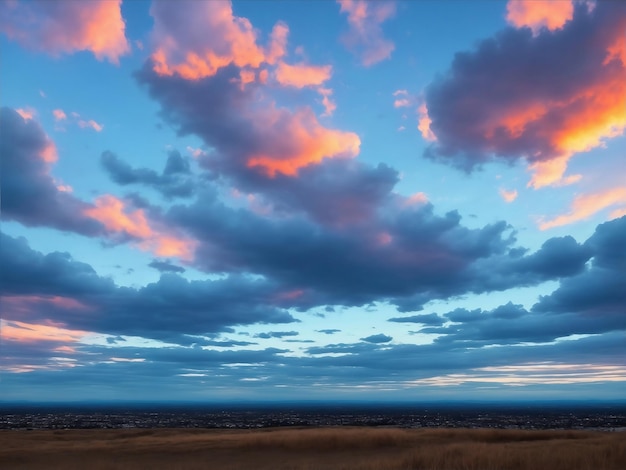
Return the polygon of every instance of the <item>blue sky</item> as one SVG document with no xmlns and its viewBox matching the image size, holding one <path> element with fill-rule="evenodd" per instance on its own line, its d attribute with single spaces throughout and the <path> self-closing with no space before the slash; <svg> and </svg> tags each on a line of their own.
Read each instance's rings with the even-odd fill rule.
<svg viewBox="0 0 626 470">
<path fill-rule="evenodd" d="M 0 1 L 2 205 L 1 400 L 215 400 L 348 399 L 365 400 L 621 398 L 626 374 L 626 187 L 624 183 L 626 140 L 626 3 L 510 0 L 506 2 L 374 1 L 281 2 L 65 1 Z"/>
</svg>

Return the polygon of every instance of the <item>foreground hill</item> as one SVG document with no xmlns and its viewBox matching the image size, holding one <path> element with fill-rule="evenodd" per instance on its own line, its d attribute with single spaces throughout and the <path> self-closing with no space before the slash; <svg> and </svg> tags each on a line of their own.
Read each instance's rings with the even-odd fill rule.
<svg viewBox="0 0 626 470">
<path fill-rule="evenodd" d="M 89 468 L 93 470 L 108 469 L 287 469 L 298 470 L 329 469 L 515 469 L 545 469 L 558 470 L 595 469 L 620 470 L 626 468 L 626 435 L 622 433 L 571 431 L 537 431 L 466 429 L 328 428 L 278 428 L 249 431 L 172 429 L 142 430 L 0 431 L 0 468 L 23 469 L 63 468 L 68 470 Z"/>
</svg>

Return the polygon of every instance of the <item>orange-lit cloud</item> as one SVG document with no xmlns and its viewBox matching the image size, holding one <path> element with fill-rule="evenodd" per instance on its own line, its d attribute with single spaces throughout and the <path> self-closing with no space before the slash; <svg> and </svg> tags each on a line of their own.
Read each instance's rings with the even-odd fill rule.
<svg viewBox="0 0 626 470">
<path fill-rule="evenodd" d="M 266 144 L 267 152 L 251 156 L 247 161 L 247 166 L 251 168 L 260 167 L 268 176 L 273 177 L 278 173 L 291 176 L 296 175 L 299 169 L 309 165 L 319 163 L 325 158 L 353 158 L 359 153 L 360 141 L 357 135 L 353 133 L 329 129 L 321 126 L 310 109 L 304 108 L 292 114 L 280 109 L 271 109 L 258 116 L 257 125 L 263 126 L 263 135 L 267 136 Z"/>
<path fill-rule="evenodd" d="M 198 244 L 195 240 L 185 238 L 181 238 L 171 235 L 156 233 L 152 238 L 138 243 L 140 248 L 162 257 L 176 257 L 186 261 L 191 261 L 194 255 L 194 251 Z"/>
<path fill-rule="evenodd" d="M 448 76 L 430 87 L 427 96 L 429 127 L 437 136 L 437 143 L 430 148 L 428 156 L 444 159 L 454 159 L 459 166 L 469 168 L 494 158 L 512 161 L 524 158 L 533 174 L 528 187 L 560 186 L 580 180 L 581 175 L 566 175 L 567 165 L 572 156 L 603 146 L 607 140 L 624 134 L 626 123 L 626 2 L 598 2 L 592 10 L 580 2 L 574 5 L 572 19 L 550 33 L 528 38 L 524 32 L 508 29 L 495 38 L 481 43 L 475 51 L 455 60 Z M 576 54 L 562 55 L 562 49 L 577 50 Z M 543 8 L 546 2 L 526 2 Z M 571 6 L 571 2 L 548 2 L 552 5 L 562 4 Z M 499 70 L 497 76 L 483 70 Z"/>
<path fill-rule="evenodd" d="M 507 8 L 506 20 L 515 27 L 528 27 L 532 29 L 533 34 L 537 35 L 543 27 L 551 31 L 562 28 L 565 23 L 573 18 L 574 6 L 572 0 L 508 0 Z"/>
<path fill-rule="evenodd" d="M 428 141 L 436 141 L 437 139 L 431 128 L 432 121 L 428 114 L 428 110 L 425 104 L 422 104 L 418 109 L 418 124 L 417 128 L 421 133 L 423 138 Z"/>
<path fill-rule="evenodd" d="M 321 85 L 331 77 L 332 69 L 331 65 L 319 66 L 309 65 L 302 63 L 290 65 L 283 62 L 279 62 L 276 68 L 275 75 L 276 79 L 281 85 L 299 88 Z"/>
<path fill-rule="evenodd" d="M 572 203 L 569 213 L 558 216 L 550 220 L 541 222 L 539 228 L 544 230 L 577 222 L 588 218 L 600 211 L 613 206 L 624 206 L 616 210 L 609 215 L 609 219 L 616 218 L 626 211 L 626 187 L 617 187 L 596 193 L 580 195 L 576 197 Z"/>
<path fill-rule="evenodd" d="M 381 24 L 395 15 L 395 2 L 387 1 L 370 2 L 365 0 L 337 0 L 340 5 L 340 12 L 348 14 L 349 31 L 342 37 L 342 41 L 347 48 L 359 57 L 363 65 L 370 66 L 390 57 L 395 47 L 392 41 L 385 38 L 382 31 Z"/>
<path fill-rule="evenodd" d="M 194 240 L 178 236 L 165 230 L 157 229 L 151 227 L 143 209 L 128 210 L 123 201 L 111 195 L 103 195 L 96 199 L 93 207 L 85 210 L 84 215 L 101 222 L 111 234 L 127 234 L 137 240 L 136 244 L 140 249 L 152 252 L 159 256 L 168 257 L 176 257 L 189 261 L 193 258 L 193 254 L 197 244 Z"/>
<path fill-rule="evenodd" d="M 516 200 L 518 196 L 518 194 L 517 190 L 511 190 L 509 191 L 503 188 L 499 189 L 499 193 L 502 198 L 505 202 L 510 203 Z"/>
<path fill-rule="evenodd" d="M 16 321 L 2 321 L 1 335 L 3 340 L 23 342 L 32 342 L 49 341 L 70 343 L 79 341 L 89 333 L 85 331 L 75 330 L 70 330 L 57 325 L 49 324 L 35 324 Z"/>
<path fill-rule="evenodd" d="M 565 186 L 579 181 L 583 176 L 579 174 L 564 176 L 570 156 L 571 155 L 564 155 L 559 157 L 544 161 L 539 161 L 531 163 L 528 168 L 532 175 L 526 187 L 532 187 L 536 189 L 547 186 Z"/>
<path fill-rule="evenodd" d="M 267 49 L 257 45 L 257 33 L 248 19 L 234 16 L 231 1 L 206 2 L 196 1 L 179 2 L 157 1 L 151 6 L 151 13 L 155 20 L 154 39 L 157 46 L 152 56 L 154 71 L 161 75 L 177 75 L 189 80 L 196 80 L 215 75 L 218 70 L 232 64 L 240 68 L 247 67 L 257 69 L 264 63 L 273 64 L 285 54 L 288 29 L 282 22 L 274 26 Z"/>
<path fill-rule="evenodd" d="M 85 209 L 85 215 L 101 222 L 109 231 L 116 232 L 124 232 L 133 237 L 142 239 L 151 237 L 152 233 L 143 210 L 139 209 L 132 211 L 125 210 L 124 202 L 111 195 L 105 195 L 96 199 L 93 208 Z"/>
<path fill-rule="evenodd" d="M 52 54 L 69 53 L 86 50 L 92 52 L 98 60 L 106 59 L 117 65 L 119 57 L 131 51 L 125 36 L 125 23 L 121 14 L 121 0 L 91 0 L 87 2 L 75 1 L 59 1 L 41 2 L 11 1 L 4 4 L 4 13 L 0 18 L 0 30 L 10 38 L 27 47 L 48 52 Z"/>
</svg>

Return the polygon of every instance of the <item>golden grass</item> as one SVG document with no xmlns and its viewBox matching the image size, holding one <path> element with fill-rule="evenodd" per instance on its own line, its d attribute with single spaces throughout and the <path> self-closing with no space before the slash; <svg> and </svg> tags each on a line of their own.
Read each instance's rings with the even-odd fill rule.
<svg viewBox="0 0 626 470">
<path fill-rule="evenodd" d="M 111 469 L 224 469 L 229 470 L 252 469 L 286 469 L 297 470 L 342 469 L 369 470 L 379 469 L 402 470 L 408 469 L 511 470 L 541 469 L 564 470 L 591 469 L 621 470 L 626 468 L 626 434 L 620 433 L 569 431 L 548 431 L 441 429 L 339 428 L 284 428 L 257 430 L 193 430 L 181 429 L 147 430 L 0 431 L 0 468 L 23 469 L 61 468 L 70 470 L 88 468 L 96 470 Z"/>
</svg>

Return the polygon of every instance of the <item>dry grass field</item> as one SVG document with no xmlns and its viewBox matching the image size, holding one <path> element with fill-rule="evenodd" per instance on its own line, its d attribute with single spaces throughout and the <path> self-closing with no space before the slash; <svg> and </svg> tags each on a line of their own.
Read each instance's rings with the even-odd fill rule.
<svg viewBox="0 0 626 470">
<path fill-rule="evenodd" d="M 289 469 L 298 470 L 329 469 L 461 469 L 465 470 L 514 469 L 540 469 L 561 470 L 592 469 L 621 470 L 626 468 L 626 434 L 574 431 L 546 431 L 435 429 L 410 430 L 390 428 L 337 428 L 305 429 L 281 428 L 248 431 L 168 429 L 157 430 L 19 431 L 0 431 L 0 468 L 5 469 L 206 469 Z"/>
</svg>

